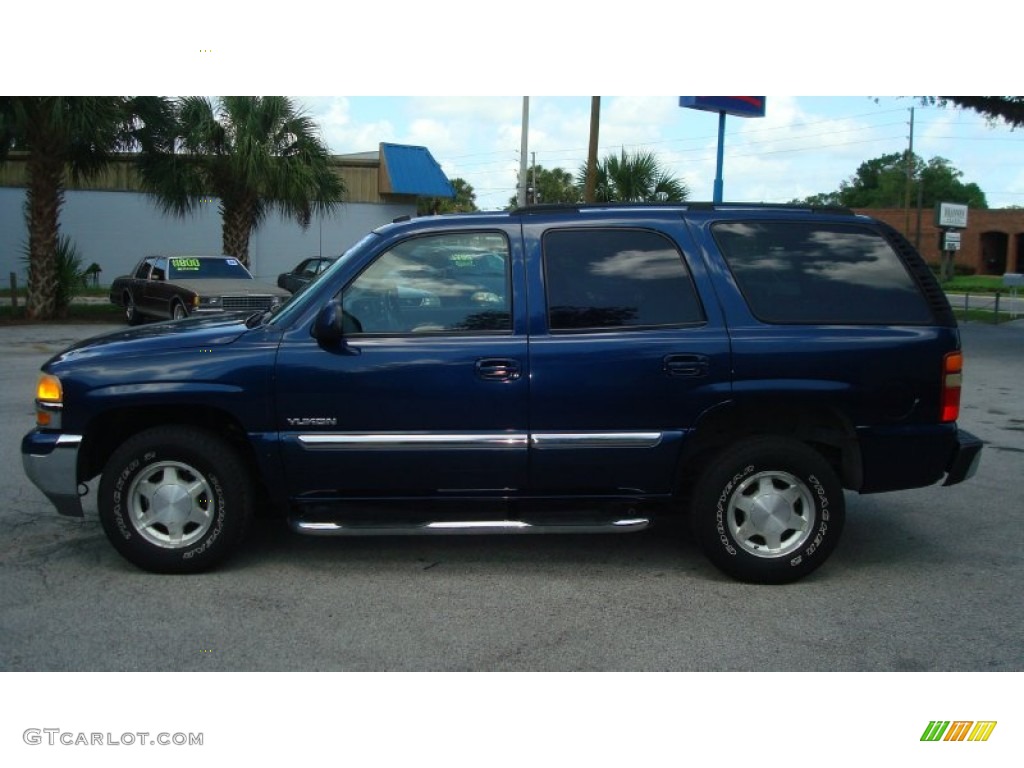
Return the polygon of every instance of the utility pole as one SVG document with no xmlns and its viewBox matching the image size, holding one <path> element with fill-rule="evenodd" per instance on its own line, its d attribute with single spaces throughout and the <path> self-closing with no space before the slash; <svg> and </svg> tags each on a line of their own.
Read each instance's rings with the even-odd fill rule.
<svg viewBox="0 0 1024 768">
<path fill-rule="evenodd" d="M 600 96 L 592 97 L 589 145 L 584 202 L 588 203 L 594 203 L 596 190 L 596 172 L 600 115 Z"/>
<path fill-rule="evenodd" d="M 536 153 L 531 151 L 531 157 L 532 179 L 531 187 L 533 191 L 532 195 L 531 204 L 537 204 L 538 195 L 537 184 Z"/>
<path fill-rule="evenodd" d="M 904 202 L 905 212 L 905 225 L 904 234 L 909 240 L 910 234 L 910 197 L 913 174 L 914 155 L 913 150 L 914 128 L 914 107 L 910 107 L 910 123 L 909 146 L 907 159 L 906 172 L 905 198 Z"/>
<path fill-rule="evenodd" d="M 529 97 L 524 95 L 523 100 L 520 163 L 519 181 L 517 195 L 517 203 L 518 207 L 525 207 L 526 203 L 527 173 L 528 126 L 529 118 Z"/>
</svg>

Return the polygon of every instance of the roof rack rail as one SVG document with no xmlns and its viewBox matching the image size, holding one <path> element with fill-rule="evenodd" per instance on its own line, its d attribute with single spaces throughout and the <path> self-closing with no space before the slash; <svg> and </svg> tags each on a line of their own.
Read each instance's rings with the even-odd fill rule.
<svg viewBox="0 0 1024 768">
<path fill-rule="evenodd" d="M 562 204 L 555 203 L 551 204 L 542 204 L 528 205 L 512 209 L 509 213 L 516 214 L 539 214 L 565 212 L 563 213 L 579 212 L 582 207 L 586 207 L 586 204 Z"/>
<path fill-rule="evenodd" d="M 703 202 L 688 202 L 683 204 L 689 209 L 695 210 L 747 209 L 786 210 L 798 210 L 819 213 L 856 215 L 854 211 L 848 207 L 835 205 L 812 205 L 797 203 L 733 202 L 718 202 L 720 203 L 701 201 Z"/>
<path fill-rule="evenodd" d="M 588 210 L 616 208 L 630 208 L 641 209 L 650 208 L 690 210 L 698 211 L 707 210 L 741 209 L 796 210 L 827 214 L 856 215 L 853 210 L 844 206 L 818 206 L 794 203 L 728 202 L 691 201 L 677 202 L 618 202 L 562 204 L 542 204 L 519 207 L 510 210 L 511 214 L 536 215 L 554 213 L 577 213 Z"/>
</svg>

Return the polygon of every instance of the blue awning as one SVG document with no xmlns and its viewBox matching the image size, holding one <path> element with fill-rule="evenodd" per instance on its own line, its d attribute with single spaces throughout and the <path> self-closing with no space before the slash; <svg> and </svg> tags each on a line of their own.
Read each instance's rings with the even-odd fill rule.
<svg viewBox="0 0 1024 768">
<path fill-rule="evenodd" d="M 439 165 L 426 147 L 380 143 L 380 168 L 379 189 L 382 194 L 411 195 L 433 197 L 455 198 L 455 192 L 451 184 Z"/>
</svg>

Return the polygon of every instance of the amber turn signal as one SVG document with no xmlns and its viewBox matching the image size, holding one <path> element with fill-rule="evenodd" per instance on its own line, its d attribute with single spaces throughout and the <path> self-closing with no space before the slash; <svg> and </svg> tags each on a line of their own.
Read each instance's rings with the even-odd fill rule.
<svg viewBox="0 0 1024 768">
<path fill-rule="evenodd" d="M 41 402 L 54 403 L 61 403 L 63 394 L 60 381 L 57 377 L 47 374 L 42 374 L 38 380 L 36 392 L 36 399 Z"/>
</svg>

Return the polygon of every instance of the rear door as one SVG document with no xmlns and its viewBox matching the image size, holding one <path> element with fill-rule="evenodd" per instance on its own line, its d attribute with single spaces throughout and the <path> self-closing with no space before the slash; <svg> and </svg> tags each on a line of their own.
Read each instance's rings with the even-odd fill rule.
<svg viewBox="0 0 1024 768">
<path fill-rule="evenodd" d="M 730 344 L 711 291 L 697 289 L 708 282 L 700 259 L 681 221 L 670 223 L 653 220 L 625 220 L 612 225 L 526 225 L 531 305 L 530 365 L 531 369 L 531 492 L 540 495 L 652 495 L 671 493 L 681 445 L 701 413 L 730 397 Z"/>
</svg>

